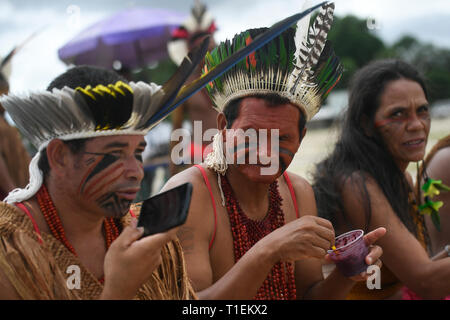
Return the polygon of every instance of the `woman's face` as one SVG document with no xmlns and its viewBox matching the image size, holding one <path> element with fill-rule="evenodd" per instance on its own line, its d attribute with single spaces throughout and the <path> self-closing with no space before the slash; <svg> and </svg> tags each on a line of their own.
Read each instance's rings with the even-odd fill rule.
<svg viewBox="0 0 450 320">
<path fill-rule="evenodd" d="M 417 162 L 424 158 L 426 150 L 426 145 L 430 129 L 431 121 L 429 111 L 429 104 L 426 98 L 423 90 L 419 83 L 406 79 L 399 79 L 388 83 L 380 99 L 380 105 L 375 115 L 374 123 L 384 142 L 400 169 L 405 170 L 410 162 Z"/>
</svg>

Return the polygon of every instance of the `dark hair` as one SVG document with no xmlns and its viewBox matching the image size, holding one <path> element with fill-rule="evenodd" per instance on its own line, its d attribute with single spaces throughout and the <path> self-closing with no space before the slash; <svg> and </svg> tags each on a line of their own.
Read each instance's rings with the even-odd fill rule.
<svg viewBox="0 0 450 320">
<path fill-rule="evenodd" d="M 343 221 L 348 221 L 342 204 L 341 191 L 343 185 L 349 178 L 362 192 L 362 198 L 365 214 L 366 232 L 370 224 L 371 218 L 371 210 L 370 199 L 365 184 L 367 174 L 375 180 L 383 192 L 396 214 L 410 231 L 417 235 L 416 227 L 409 212 L 408 198 L 410 187 L 402 171 L 397 167 L 392 156 L 386 147 L 382 138 L 375 129 L 374 122 L 374 116 L 381 103 L 380 99 L 388 83 L 400 79 L 407 79 L 416 82 L 421 86 L 428 97 L 424 80 L 417 70 L 407 63 L 396 60 L 382 60 L 373 62 L 359 70 L 353 77 L 350 86 L 349 104 L 348 109 L 344 117 L 339 138 L 334 150 L 330 156 L 316 166 L 313 185 L 319 216 L 329 219 L 333 224 L 337 223 L 337 215 L 342 214 Z M 374 132 L 369 136 L 367 132 Z"/>
<path fill-rule="evenodd" d="M 290 103 L 289 99 L 285 98 L 274 93 L 272 94 L 257 94 L 241 98 L 234 99 L 227 104 L 223 111 L 227 122 L 227 129 L 230 129 L 234 121 L 238 118 L 240 110 L 241 103 L 244 98 L 252 97 L 261 99 L 265 100 L 269 107 L 275 107 L 279 105 L 289 104 Z M 306 118 L 302 111 L 299 109 L 300 113 L 300 117 L 298 126 L 299 130 L 299 134 L 301 138 L 302 131 L 305 127 L 306 123 Z"/>
<path fill-rule="evenodd" d="M 118 81 L 128 82 L 122 77 L 114 71 L 97 67 L 89 66 L 77 66 L 70 69 L 53 80 L 47 88 L 48 92 L 54 89 L 61 89 L 66 86 L 73 89 L 90 85 L 94 87 L 98 85 L 106 85 L 115 83 Z M 64 142 L 75 156 L 84 150 L 85 142 L 90 139 L 77 139 L 65 141 Z M 41 150 L 41 156 L 38 163 L 38 166 L 42 171 L 45 177 L 50 171 L 46 149 Z"/>
<path fill-rule="evenodd" d="M 115 72 L 111 70 L 106 69 L 92 66 L 83 66 L 77 66 L 70 69 L 56 78 L 51 82 L 47 88 L 48 92 L 55 88 L 57 89 L 61 89 L 65 86 L 74 89 L 78 87 L 85 87 L 89 85 L 93 87 L 100 85 L 106 85 L 115 83 L 119 81 L 127 82 L 127 80 Z"/>
</svg>

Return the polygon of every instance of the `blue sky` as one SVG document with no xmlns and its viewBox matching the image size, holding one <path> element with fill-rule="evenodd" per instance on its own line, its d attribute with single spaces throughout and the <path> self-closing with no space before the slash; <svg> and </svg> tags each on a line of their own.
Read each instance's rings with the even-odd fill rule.
<svg viewBox="0 0 450 320">
<path fill-rule="evenodd" d="M 0 55 L 4 56 L 13 46 L 19 43 L 41 27 L 45 29 L 27 45 L 13 60 L 13 71 L 11 79 L 11 91 L 17 93 L 32 90 L 43 90 L 52 79 L 64 71 L 67 67 L 57 58 L 57 50 L 82 30 L 100 19 L 125 8 L 144 6 L 159 8 L 166 8 L 188 13 L 193 2 L 189 0 L 137 0 L 133 1 L 103 0 L 38 1 L 30 0 L 0 0 Z M 390 44 L 404 34 L 410 34 L 425 42 L 430 42 L 438 46 L 450 48 L 450 0 L 444 0 L 375 0 L 336 0 L 336 14 L 340 16 L 351 14 L 368 20 L 374 32 Z M 252 27 L 269 26 L 282 19 L 301 10 L 304 0 L 261 0 L 250 2 L 238 0 L 204 0 L 216 20 L 219 30 L 216 35 L 216 40 L 220 41 L 231 37 L 236 33 Z M 314 4 L 321 1 L 310 1 Z"/>
</svg>

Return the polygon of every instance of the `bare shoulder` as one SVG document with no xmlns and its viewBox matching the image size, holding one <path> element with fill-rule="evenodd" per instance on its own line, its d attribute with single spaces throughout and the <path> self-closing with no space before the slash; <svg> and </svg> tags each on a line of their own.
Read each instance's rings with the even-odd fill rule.
<svg viewBox="0 0 450 320">
<path fill-rule="evenodd" d="M 382 191 L 377 182 L 372 176 L 363 172 L 359 171 L 355 171 L 350 175 L 341 179 L 341 196 L 344 203 L 350 204 L 350 206 L 357 206 L 359 207 L 368 200 L 373 201 L 381 196 L 384 198 Z"/>
<path fill-rule="evenodd" d="M 173 176 L 168 180 L 164 186 L 161 191 L 164 191 L 175 187 L 188 182 L 192 183 L 195 186 L 200 184 L 204 184 L 202 175 L 199 169 L 195 167 L 191 167 L 185 170 L 184 170 Z"/>
<path fill-rule="evenodd" d="M 168 190 L 180 185 L 188 182 L 193 185 L 193 189 L 189 215 L 195 214 L 195 212 L 199 210 L 203 212 L 209 208 L 210 206 L 212 211 L 212 206 L 210 198 L 210 194 L 202 173 L 197 167 L 191 167 L 175 175 L 169 179 L 160 192 Z M 205 170 L 210 186 L 213 186 L 214 176 L 209 170 L 205 169 Z"/>
<path fill-rule="evenodd" d="M 378 184 L 374 178 L 370 175 L 364 172 L 360 171 L 355 171 L 350 176 L 342 177 L 340 181 L 342 186 L 342 191 L 351 191 L 357 193 L 355 194 L 360 194 L 364 192 L 364 187 L 367 189 L 379 189 L 380 191 Z"/>
<path fill-rule="evenodd" d="M 370 224 L 369 228 L 371 229 L 381 226 L 386 226 L 391 219 L 391 218 L 395 218 L 395 214 L 388 200 L 375 179 L 367 173 L 359 172 L 354 172 L 353 174 L 343 179 L 341 193 L 342 201 L 347 217 L 351 220 L 352 224 L 361 228 L 365 228 L 367 223 L 366 209 L 370 209 L 371 213 Z"/>
<path fill-rule="evenodd" d="M 443 180 L 443 183 L 448 184 L 450 183 L 450 147 L 446 147 L 441 149 L 433 156 L 431 160 L 427 165 L 427 172 L 430 177 L 434 179 Z"/>
<path fill-rule="evenodd" d="M 308 193 L 313 192 L 312 189 L 311 184 L 304 178 L 298 175 L 291 172 L 287 172 L 289 178 L 297 194 L 298 191 L 300 194 L 306 192 Z"/>
<path fill-rule="evenodd" d="M 294 173 L 288 172 L 288 176 L 291 182 L 295 192 L 295 194 L 299 208 L 299 212 L 301 216 L 306 215 L 317 215 L 317 209 L 315 199 L 314 192 L 310 183 L 304 178 Z"/>
<path fill-rule="evenodd" d="M 205 182 L 201 171 L 195 167 L 191 167 L 171 177 L 161 191 L 165 191 L 185 183 L 190 182 L 193 186 L 192 196 L 186 223 L 178 229 L 177 235 L 183 247 L 185 254 L 190 254 L 194 249 L 199 247 L 198 244 L 202 247 L 208 245 L 214 231 L 214 211 L 210 194 Z M 214 185 L 214 176 L 210 171 L 204 168 L 209 181 L 210 185 Z"/>
</svg>

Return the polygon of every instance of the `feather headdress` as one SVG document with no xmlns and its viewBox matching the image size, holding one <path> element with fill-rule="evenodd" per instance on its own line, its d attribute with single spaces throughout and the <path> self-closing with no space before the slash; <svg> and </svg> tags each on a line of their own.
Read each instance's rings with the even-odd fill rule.
<svg viewBox="0 0 450 320">
<path fill-rule="evenodd" d="M 286 98 L 292 103 L 300 108 L 309 121 L 318 112 L 322 102 L 341 78 L 343 69 L 327 38 L 333 19 L 334 3 L 324 4 L 311 27 L 308 18 L 303 19 L 295 26 L 285 31 L 281 35 L 250 55 L 244 60 L 237 64 L 227 73 L 206 86 L 216 109 L 221 112 L 232 99 L 258 94 L 268 94 L 273 93 Z M 248 30 L 235 36 L 232 41 L 226 40 L 210 53 L 207 53 L 205 60 L 205 72 L 213 68 L 236 51 L 252 42 L 255 37 L 264 32 L 265 28 Z"/>
<path fill-rule="evenodd" d="M 26 96 L 6 96 L 0 99 L 2 104 L 25 137 L 37 147 L 38 151 L 29 164 L 30 181 L 26 188 L 13 190 L 4 201 L 10 203 L 20 202 L 30 198 L 39 190 L 43 181 L 43 173 L 37 166 L 42 152 L 53 139 L 69 140 L 116 135 L 144 135 L 166 117 L 169 109 L 185 81 L 203 58 L 208 47 L 209 39 L 205 39 L 201 45 L 191 52 L 174 74 L 162 87 L 155 84 L 149 84 L 142 82 L 126 84 L 120 81 L 115 84 L 82 87 L 73 89 L 68 87 L 30 94 Z"/>
<path fill-rule="evenodd" d="M 168 43 L 167 47 L 169 56 L 175 64 L 179 65 L 188 52 L 189 43 L 195 40 L 198 36 L 211 35 L 217 30 L 214 19 L 210 12 L 207 9 L 205 5 L 200 2 L 200 0 L 196 0 L 194 5 L 191 10 L 191 14 L 186 21 L 172 32 L 172 39 Z"/>
<path fill-rule="evenodd" d="M 225 59 L 212 70 L 187 86 L 182 85 L 192 73 L 203 58 L 209 45 L 209 38 L 205 38 L 200 46 L 189 53 L 175 73 L 162 87 L 141 82 L 127 84 L 120 82 L 106 86 L 100 86 L 71 89 L 66 87 L 61 90 L 55 89 L 51 92 L 37 93 L 22 97 L 14 96 L 6 96 L 0 100 L 21 131 L 34 143 L 39 150 L 30 163 L 30 182 L 25 189 L 14 189 L 4 201 L 10 203 L 20 202 L 30 198 L 38 191 L 43 182 L 43 175 L 38 166 L 41 152 L 54 138 L 69 140 L 103 136 L 131 134 L 145 134 L 191 96 L 200 90 L 208 83 L 221 76 L 249 54 L 269 42 L 318 6 L 284 19 L 256 38 L 253 43 L 241 48 Z"/>
</svg>

